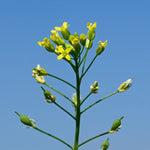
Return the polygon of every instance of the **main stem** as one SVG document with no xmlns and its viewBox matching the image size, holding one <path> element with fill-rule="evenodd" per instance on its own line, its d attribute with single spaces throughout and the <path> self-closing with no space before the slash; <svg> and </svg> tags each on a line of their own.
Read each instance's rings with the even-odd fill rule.
<svg viewBox="0 0 150 150">
<path fill-rule="evenodd" d="M 80 125 L 80 81 L 79 72 L 79 68 L 77 60 L 75 60 L 76 68 L 76 72 L 75 70 L 76 76 L 76 91 L 77 99 L 76 114 L 76 127 L 75 134 L 74 149 L 72 150 L 78 150 L 79 137 Z"/>
</svg>

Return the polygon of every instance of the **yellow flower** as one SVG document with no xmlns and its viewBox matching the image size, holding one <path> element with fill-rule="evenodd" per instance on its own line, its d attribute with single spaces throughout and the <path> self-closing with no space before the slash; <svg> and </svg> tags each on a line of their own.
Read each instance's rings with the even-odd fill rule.
<svg viewBox="0 0 150 150">
<path fill-rule="evenodd" d="M 69 52 L 70 52 L 72 48 L 70 47 L 69 47 L 65 50 L 64 50 L 62 45 L 58 46 L 56 46 L 56 48 L 55 52 L 58 54 L 60 54 L 57 58 L 57 59 L 61 59 L 64 58 L 68 60 L 71 60 L 71 58 L 69 54 Z"/>
<path fill-rule="evenodd" d="M 45 37 L 42 42 L 40 41 L 37 42 L 39 45 L 45 47 L 47 51 L 52 52 L 54 52 L 55 49 L 53 45 L 50 41 L 50 39 Z"/>
<path fill-rule="evenodd" d="M 84 46 L 86 41 L 87 35 L 86 35 L 82 33 L 80 36 L 80 43 Z"/>
<path fill-rule="evenodd" d="M 127 90 L 128 88 L 132 86 L 132 82 L 133 78 L 129 79 L 121 84 L 119 88 L 118 89 L 119 92 L 123 92 Z"/>
<path fill-rule="evenodd" d="M 60 31 L 61 31 L 62 35 L 65 40 L 68 40 L 70 35 L 70 33 L 68 29 L 66 29 L 70 26 L 66 24 L 68 23 L 66 22 L 65 21 L 61 27 L 55 27 L 55 30 Z"/>
<path fill-rule="evenodd" d="M 39 41 L 37 42 L 40 46 L 47 47 L 49 46 L 50 41 L 51 40 L 45 37 L 43 41 L 44 42 Z"/>
<path fill-rule="evenodd" d="M 96 51 L 97 55 L 100 55 L 104 50 L 107 45 L 108 40 L 106 40 L 103 44 L 102 41 L 99 41 L 99 45 Z"/>
<path fill-rule="evenodd" d="M 99 41 L 99 46 L 102 46 L 100 47 L 105 48 L 107 45 L 108 40 L 106 40 L 103 44 L 102 41 Z"/>
<path fill-rule="evenodd" d="M 95 37 L 95 32 L 96 26 L 96 22 L 94 22 L 93 26 L 92 23 L 88 23 L 87 26 L 89 29 L 88 34 L 88 38 L 90 41 L 94 39 Z"/>
<path fill-rule="evenodd" d="M 93 26 L 92 23 L 88 23 L 87 26 L 89 29 L 89 30 L 93 30 L 96 29 L 96 22 L 94 22 Z"/>
<path fill-rule="evenodd" d="M 56 30 L 60 31 L 64 31 L 70 26 L 66 24 L 68 23 L 66 22 L 65 21 L 61 27 L 55 27 Z"/>
<path fill-rule="evenodd" d="M 54 30 L 51 30 L 51 33 L 54 35 L 50 35 L 50 37 L 52 40 L 52 41 L 58 45 L 64 45 L 65 43 L 65 41 L 59 36 L 58 31 Z"/>
</svg>

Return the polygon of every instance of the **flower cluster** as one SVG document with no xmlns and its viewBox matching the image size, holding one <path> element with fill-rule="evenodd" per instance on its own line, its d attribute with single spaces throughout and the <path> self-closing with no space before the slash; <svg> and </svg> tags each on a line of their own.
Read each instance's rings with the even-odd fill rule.
<svg viewBox="0 0 150 150">
<path fill-rule="evenodd" d="M 90 49 L 92 47 L 93 41 L 95 37 L 96 22 L 93 23 L 95 24 L 89 23 L 87 25 L 88 30 L 89 28 L 87 35 L 83 33 L 80 34 L 80 37 L 76 32 L 72 35 L 68 29 L 69 26 L 67 22 L 64 22 L 62 26 L 61 27 L 57 27 L 53 28 L 56 30 L 51 30 L 52 35 L 50 35 L 50 38 L 51 39 L 45 37 L 43 41 L 38 41 L 38 43 L 39 45 L 44 47 L 47 51 L 52 52 L 53 52 L 57 55 L 58 55 L 57 59 L 63 59 L 69 61 L 71 61 L 71 59 L 78 56 L 81 52 L 81 46 L 86 47 L 86 49 Z M 100 40 L 99 42 L 99 45 L 96 52 L 97 55 L 101 55 L 100 54 L 104 49 L 107 45 L 107 41 L 106 40 L 103 44 Z M 50 39 L 56 44 L 56 48 L 50 41 Z M 62 37 L 59 35 L 58 31 L 62 32 L 61 33 Z"/>
</svg>

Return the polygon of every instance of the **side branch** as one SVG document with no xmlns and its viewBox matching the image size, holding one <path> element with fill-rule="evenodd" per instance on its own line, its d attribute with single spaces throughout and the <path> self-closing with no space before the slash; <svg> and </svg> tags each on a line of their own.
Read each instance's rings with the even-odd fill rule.
<svg viewBox="0 0 150 150">
<path fill-rule="evenodd" d="M 76 87 L 68 82 L 58 77 L 51 74 L 48 74 L 48 76 L 50 76 L 59 80 L 67 84 L 75 89 L 76 89 Z"/>
<path fill-rule="evenodd" d="M 70 148 L 73 149 L 72 146 L 71 146 L 67 143 L 61 139 L 53 135 L 42 130 L 36 127 L 34 127 L 34 129 L 49 136 L 50 136 L 55 139 L 61 142 L 66 145 Z"/>
<path fill-rule="evenodd" d="M 58 104 L 59 103 L 54 102 L 55 105 L 57 106 L 69 115 L 74 119 L 76 120 L 76 118 L 70 113 L 68 111 Z"/>
<path fill-rule="evenodd" d="M 83 72 L 80 79 L 80 81 L 83 77 L 87 72 L 97 57 L 99 55 L 96 55 L 91 62 L 87 68 L 84 73 Z"/>
<path fill-rule="evenodd" d="M 87 143 L 92 140 L 93 140 L 99 137 L 110 133 L 109 132 L 108 130 L 107 132 L 100 134 L 89 139 L 78 145 L 78 147 L 79 147 Z"/>
<path fill-rule="evenodd" d="M 50 88 L 64 97 L 72 103 L 72 100 L 57 90 L 46 83 L 43 83 Z"/>
<path fill-rule="evenodd" d="M 96 104 L 109 97 L 113 95 L 118 93 L 119 91 L 118 90 L 106 96 L 92 104 L 86 108 L 80 113 L 82 114 L 83 113 L 90 108 Z"/>
</svg>

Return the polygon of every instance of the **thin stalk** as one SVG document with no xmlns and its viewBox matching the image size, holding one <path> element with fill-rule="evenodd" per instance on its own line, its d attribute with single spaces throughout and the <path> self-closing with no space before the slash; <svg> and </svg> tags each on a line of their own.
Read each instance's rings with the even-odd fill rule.
<svg viewBox="0 0 150 150">
<path fill-rule="evenodd" d="M 86 51 L 82 59 L 79 64 L 79 68 L 80 67 L 82 63 L 85 59 L 87 55 L 88 49 L 86 49 Z"/>
<path fill-rule="evenodd" d="M 80 81 L 83 77 L 87 72 L 97 57 L 99 55 L 96 55 L 91 62 L 87 68 L 84 73 L 83 72 L 80 79 Z"/>
<path fill-rule="evenodd" d="M 72 100 L 65 95 L 60 92 L 46 83 L 43 83 L 50 88 L 64 97 L 72 103 Z"/>
<path fill-rule="evenodd" d="M 80 105 L 82 105 L 85 101 L 92 93 L 90 92 L 83 100 Z"/>
<path fill-rule="evenodd" d="M 82 114 L 83 113 L 96 104 L 109 97 L 113 95 L 118 93 L 119 91 L 118 90 L 106 96 L 92 104 L 86 108 L 80 113 Z"/>
<path fill-rule="evenodd" d="M 76 75 L 76 84 L 77 90 L 76 88 L 77 99 L 76 114 L 76 127 L 75 134 L 74 149 L 72 150 L 78 150 L 79 137 L 80 125 L 80 84 L 79 71 L 79 67 L 77 62 L 77 58 L 75 61 L 76 65 L 76 73 L 75 71 Z"/>
<path fill-rule="evenodd" d="M 52 137 L 53 138 L 61 142 L 66 145 L 71 149 L 73 149 L 72 146 L 71 146 L 67 143 L 61 139 L 53 135 L 42 130 L 36 127 L 34 127 L 34 129 L 42 133 Z"/>
<path fill-rule="evenodd" d="M 48 74 L 48 76 L 50 76 L 59 80 L 67 84 L 75 89 L 77 88 L 68 82 L 58 77 L 51 74 Z"/>
<path fill-rule="evenodd" d="M 70 113 L 65 109 L 58 104 L 59 103 L 54 102 L 53 103 L 65 112 L 69 115 L 74 119 L 76 120 L 76 118 Z"/>
<path fill-rule="evenodd" d="M 90 141 L 95 139 L 99 137 L 110 133 L 108 132 L 110 131 L 103 133 L 93 137 L 89 139 L 78 145 L 78 147 L 79 147 L 89 142 Z"/>
<path fill-rule="evenodd" d="M 79 64 L 81 62 L 81 56 L 84 49 L 84 45 L 79 55 Z M 81 65 L 79 65 L 79 66 L 80 66 Z"/>
<path fill-rule="evenodd" d="M 85 66 L 86 59 L 87 57 L 88 49 L 87 49 L 83 59 L 84 59 L 84 62 L 82 68 L 82 74 L 83 74 Z M 81 62 L 82 64 L 82 61 Z"/>
</svg>

